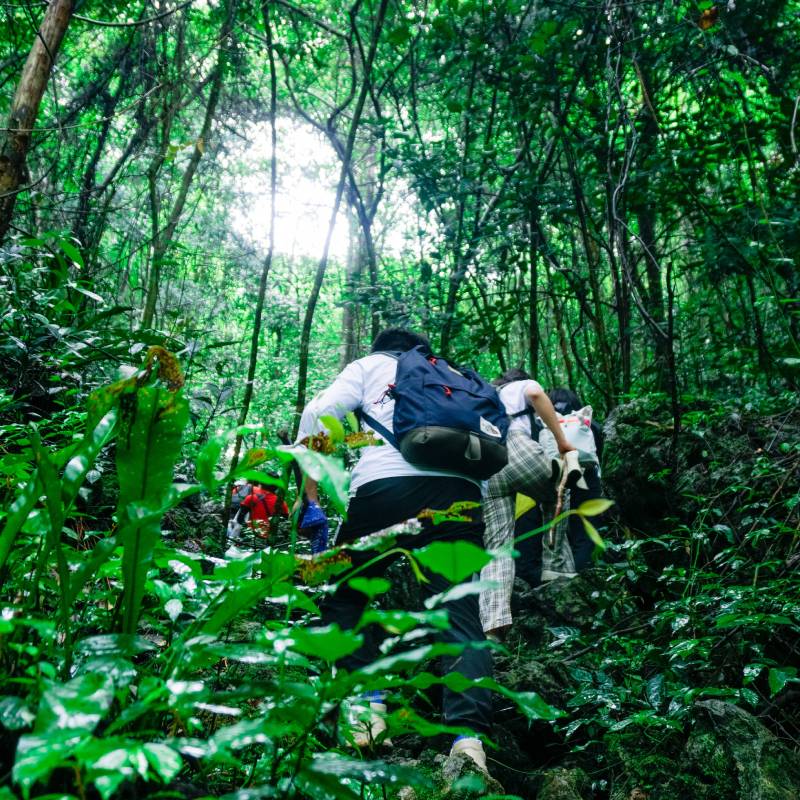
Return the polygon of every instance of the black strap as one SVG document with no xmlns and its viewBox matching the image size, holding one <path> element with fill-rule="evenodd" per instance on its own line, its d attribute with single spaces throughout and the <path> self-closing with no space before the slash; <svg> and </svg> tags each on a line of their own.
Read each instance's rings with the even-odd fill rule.
<svg viewBox="0 0 800 800">
<path fill-rule="evenodd" d="M 367 413 L 362 410 L 359 410 L 358 414 L 361 418 L 365 422 L 378 433 L 390 444 L 394 447 L 399 450 L 398 442 L 393 433 Z"/>
<path fill-rule="evenodd" d="M 393 433 L 367 413 L 361 409 L 357 409 L 355 413 L 357 417 L 364 421 L 394 447 L 399 450 L 398 442 Z M 389 356 L 397 361 L 404 352 L 399 351 L 375 351 L 369 355 L 379 354 Z"/>
</svg>

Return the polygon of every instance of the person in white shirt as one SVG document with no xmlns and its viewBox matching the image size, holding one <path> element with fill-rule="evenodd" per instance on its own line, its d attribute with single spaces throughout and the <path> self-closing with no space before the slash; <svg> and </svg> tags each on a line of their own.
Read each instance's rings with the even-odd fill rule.
<svg viewBox="0 0 800 800">
<path fill-rule="evenodd" d="M 558 472 L 554 473 L 552 460 L 546 455 L 541 445 L 531 437 L 531 413 L 535 413 L 553 434 L 560 454 L 564 454 L 575 449 L 567 440 L 559 424 L 555 409 L 540 384 L 531 378 L 523 370 L 510 370 L 494 383 L 510 418 L 507 442 L 509 460 L 507 466 L 490 478 L 484 492 L 485 545 L 487 549 L 510 548 L 514 538 L 516 493 L 521 493 L 534 498 L 542 507 L 545 520 L 552 518 Z M 496 588 L 483 591 L 480 596 L 480 611 L 483 628 L 489 638 L 501 639 L 512 622 L 511 600 L 515 571 L 514 559 L 510 556 L 497 556 L 481 571 L 481 580 L 497 583 Z"/>
<path fill-rule="evenodd" d="M 364 448 L 352 473 L 350 498 L 346 519 L 339 532 L 336 544 L 346 544 L 388 527 L 414 519 L 425 509 L 446 509 L 458 501 L 481 502 L 480 483 L 453 472 L 429 469 L 411 464 L 389 443 Z M 430 344 L 425 337 L 404 329 L 395 328 L 382 331 L 374 340 L 371 354 L 348 364 L 328 388 L 312 400 L 302 413 L 297 440 L 300 444 L 326 429 L 319 419 L 327 414 L 342 419 L 349 412 L 364 411 L 392 433 L 394 402 L 389 391 L 397 370 L 396 355 L 421 345 L 430 353 Z M 443 604 L 449 615 L 450 627 L 439 634 L 443 641 L 467 645 L 460 655 L 443 659 L 444 672 L 456 670 L 472 680 L 491 676 L 491 652 L 468 645 L 484 640 L 475 593 Z M 458 693 L 443 687 L 444 724 L 467 728 L 478 734 L 489 734 L 491 724 L 491 697 L 488 689 L 474 688 Z M 466 513 L 468 521 L 433 524 L 429 518 L 423 519 L 417 533 L 402 535 L 396 546 L 412 550 L 437 541 L 465 540 L 481 546 L 483 541 L 483 523 L 479 507 Z M 366 608 L 367 597 L 349 586 L 345 576 L 336 592 L 322 604 L 322 623 L 337 623 L 344 629 L 354 629 Z M 377 658 L 381 631 L 372 626 L 362 630 L 365 642 L 358 651 L 342 659 L 339 665 L 351 670 L 365 667 Z M 363 577 L 382 576 L 395 556 L 362 568 L 376 553 L 350 551 L 354 569 Z M 485 753 L 478 737 L 459 737 L 451 751 L 466 753 L 485 771 Z M 362 742 L 379 739 L 386 727 L 381 718 L 386 706 L 376 698 L 370 705 L 374 713 Z M 450 589 L 450 583 L 442 576 L 428 571 L 421 590 L 429 597 Z M 316 483 L 306 478 L 306 495 L 310 501 L 318 502 Z"/>
</svg>

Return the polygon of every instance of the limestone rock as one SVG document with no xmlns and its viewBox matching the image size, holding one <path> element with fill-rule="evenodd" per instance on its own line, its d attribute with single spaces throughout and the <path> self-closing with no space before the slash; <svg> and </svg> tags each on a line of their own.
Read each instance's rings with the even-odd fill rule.
<svg viewBox="0 0 800 800">
<path fill-rule="evenodd" d="M 573 769 L 561 769 L 551 770 L 544 773 L 542 786 L 537 796 L 537 800 L 585 800 L 590 789 L 590 782 L 585 772 L 578 768 Z"/>
<path fill-rule="evenodd" d="M 504 794 L 504 789 L 498 781 L 480 770 L 469 757 L 461 753 L 447 756 L 442 765 L 441 770 L 445 790 L 444 795 L 449 800 L 470 800 L 490 795 L 499 795 Z"/>
<path fill-rule="evenodd" d="M 731 797 L 737 800 L 796 800 L 800 795 L 800 757 L 782 743 L 752 715 L 733 704 L 718 700 L 710 700 L 695 703 L 695 725 L 687 743 L 684 754 L 686 765 L 706 780 L 730 783 Z"/>
</svg>

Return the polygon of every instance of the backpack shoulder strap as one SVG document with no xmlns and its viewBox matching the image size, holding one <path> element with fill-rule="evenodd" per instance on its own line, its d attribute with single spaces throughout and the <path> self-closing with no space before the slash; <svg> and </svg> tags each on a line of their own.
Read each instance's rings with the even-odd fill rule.
<svg viewBox="0 0 800 800">
<path fill-rule="evenodd" d="M 357 415 L 372 428 L 377 432 L 391 445 L 397 449 L 399 449 L 398 443 L 393 433 L 367 413 L 362 410 L 359 410 Z"/>
<path fill-rule="evenodd" d="M 396 437 L 387 428 L 361 409 L 357 409 L 355 413 L 357 417 L 365 422 L 385 439 L 389 444 L 399 450 L 399 446 Z M 380 354 L 388 356 L 398 361 L 403 354 L 401 351 L 375 351 L 372 355 Z"/>
</svg>

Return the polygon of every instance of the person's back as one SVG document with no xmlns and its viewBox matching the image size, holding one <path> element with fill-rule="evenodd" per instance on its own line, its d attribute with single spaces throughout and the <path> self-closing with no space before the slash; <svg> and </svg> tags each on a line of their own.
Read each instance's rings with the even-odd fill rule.
<svg viewBox="0 0 800 800">
<path fill-rule="evenodd" d="M 242 500 L 241 508 L 249 512 L 249 520 L 251 528 L 260 536 L 266 537 L 269 532 L 271 518 L 277 514 L 288 516 L 288 508 L 285 502 L 281 502 L 279 507 L 277 495 L 261 483 L 253 482 L 250 493 Z"/>
<path fill-rule="evenodd" d="M 537 414 L 552 434 L 560 455 L 574 454 L 575 448 L 565 439 L 552 404 L 539 383 L 522 370 L 509 370 L 494 382 L 510 420 L 508 439 L 508 465 L 489 479 L 484 492 L 485 546 L 494 551 L 506 551 L 513 542 L 515 501 L 518 492 L 535 498 L 547 518 L 551 518 L 556 497 L 555 486 L 560 476 L 560 460 L 548 457 L 539 443 L 531 436 L 533 415 Z M 511 600 L 515 570 L 514 558 L 502 555 L 496 557 L 482 569 L 481 580 L 495 584 L 494 588 L 484 590 L 480 596 L 480 609 L 483 628 L 493 638 L 501 638 L 512 623 Z M 565 570 L 572 567 L 570 558 Z"/>
<path fill-rule="evenodd" d="M 345 545 L 385 528 L 416 520 L 424 509 L 446 509 L 458 502 L 480 504 L 480 483 L 443 469 L 430 469 L 412 464 L 374 427 L 379 446 L 364 447 L 353 473 L 346 521 L 341 525 L 336 543 Z M 397 371 L 397 358 L 386 353 L 404 353 L 419 346 L 431 352 L 426 338 L 404 329 L 389 329 L 376 336 L 370 355 L 348 364 L 328 388 L 312 400 L 302 414 L 297 440 L 301 444 L 326 431 L 322 418 L 329 414 L 341 419 L 349 412 L 364 412 L 393 436 L 394 401 L 391 390 Z M 365 578 L 381 576 L 403 548 L 412 551 L 436 541 L 465 541 L 481 545 L 483 526 L 480 514 L 466 510 L 459 521 L 448 521 L 435 526 L 429 517 L 420 518 L 416 533 L 399 535 L 395 548 L 382 559 L 375 559 L 375 553 L 353 549 L 348 552 L 354 572 Z M 491 675 L 491 658 L 488 651 L 468 646 L 483 640 L 476 595 L 466 595 L 443 604 L 450 616 L 450 626 L 438 634 L 444 641 L 467 645 L 459 657 L 445 657 L 444 671 L 457 670 L 469 678 L 482 678 Z M 491 721 L 491 695 L 483 688 L 457 692 L 444 688 L 444 723 L 488 735 Z M 348 630 L 358 626 L 368 601 L 365 594 L 352 588 L 346 576 L 339 576 L 336 592 L 325 599 L 321 606 L 323 624 L 335 623 Z M 383 719 L 386 709 L 381 697 L 369 692 L 368 723 L 352 727 L 355 742 L 361 746 L 380 739 L 387 726 Z M 364 669 L 378 657 L 379 631 L 369 625 L 361 630 L 364 640 L 362 648 L 338 661 L 336 665 L 352 670 Z M 466 753 L 485 769 L 485 757 L 480 740 L 470 737 L 454 744 L 452 749 Z M 431 596 L 445 592 L 452 586 L 442 575 L 425 570 L 427 581 L 421 585 L 424 594 Z M 319 508 L 316 483 L 307 476 L 306 492 L 310 508 Z"/>
<path fill-rule="evenodd" d="M 602 494 L 599 463 L 602 456 L 603 436 L 601 427 L 592 418 L 591 429 L 598 462 L 584 465 L 582 482 L 568 489 L 564 509 L 573 510 L 586 500 L 600 498 Z M 543 536 L 534 536 L 514 545 L 520 553 L 517 565 L 517 574 L 534 587 L 543 581 L 543 573 L 546 580 L 557 574 L 543 563 Z M 591 567 L 595 547 L 585 530 L 579 517 L 573 514 L 566 522 L 567 536 L 576 573 Z M 584 403 L 574 391 L 563 387 L 551 389 L 547 393 L 557 413 L 564 417 L 584 409 Z M 543 522 L 541 508 L 534 507 L 520 516 L 516 521 L 515 532 L 518 537 L 540 527 Z M 598 524 L 600 520 L 594 519 L 594 525 Z"/>
</svg>

